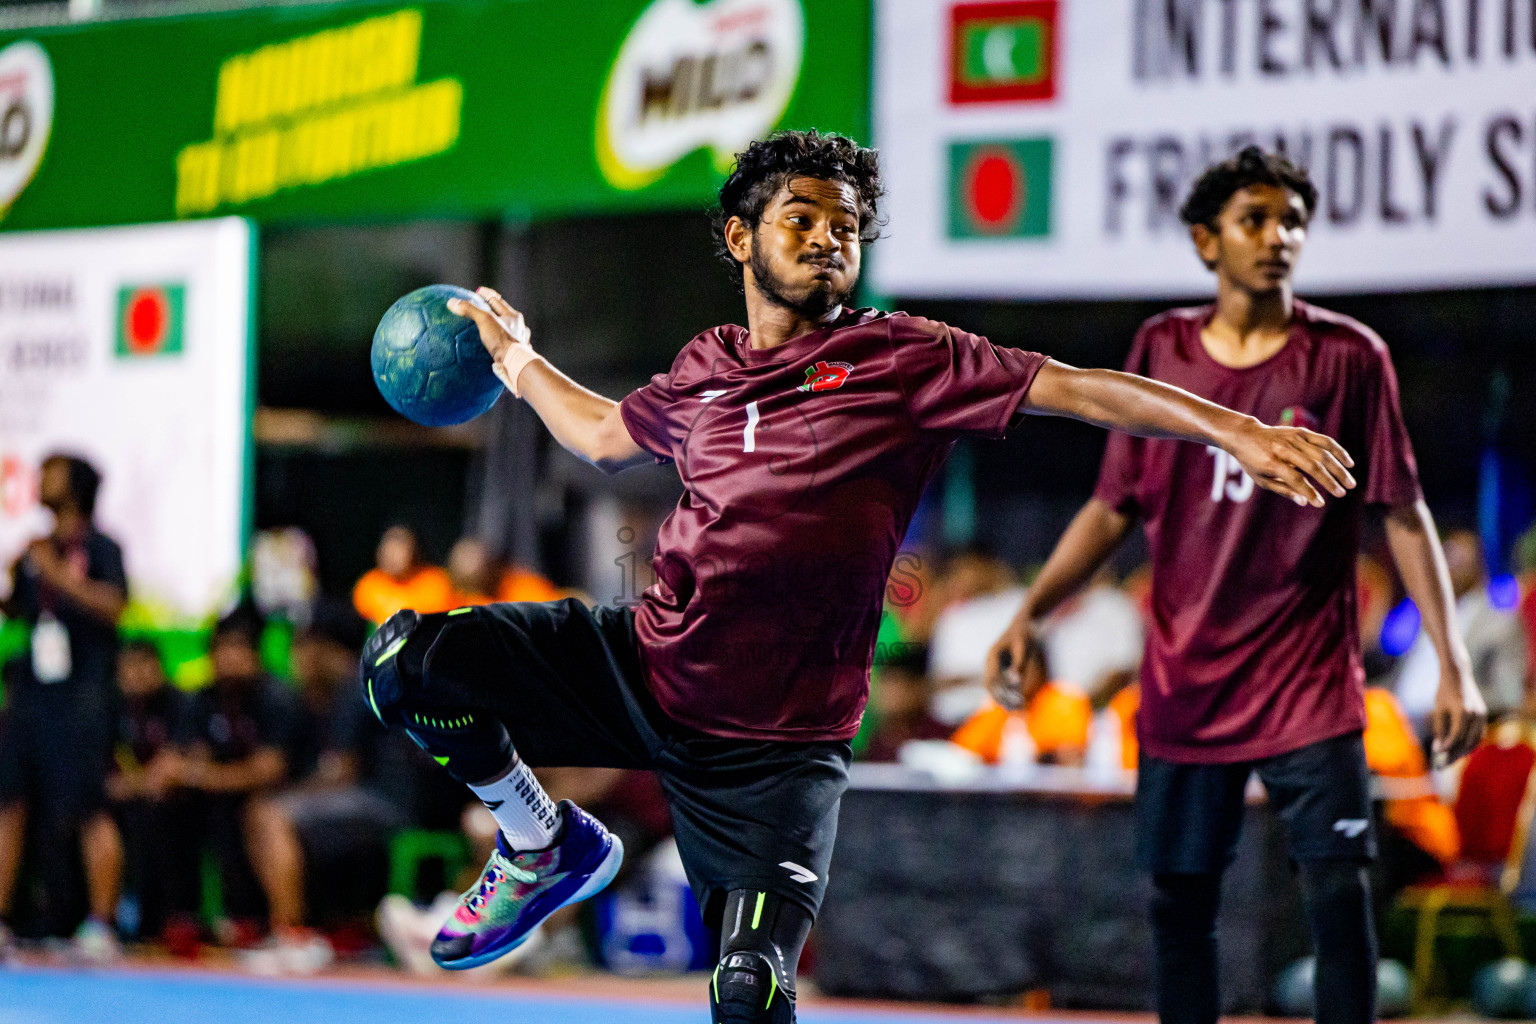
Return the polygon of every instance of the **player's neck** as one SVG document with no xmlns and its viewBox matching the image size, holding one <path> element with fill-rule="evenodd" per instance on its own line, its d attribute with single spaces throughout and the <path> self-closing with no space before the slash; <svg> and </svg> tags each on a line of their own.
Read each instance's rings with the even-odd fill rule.
<svg viewBox="0 0 1536 1024">
<path fill-rule="evenodd" d="M 65 543 L 75 543 L 83 540 L 89 531 L 90 519 L 78 512 L 68 509 L 57 512 L 53 536 L 59 541 Z"/>
<path fill-rule="evenodd" d="M 1222 280 L 1219 285 L 1215 313 L 1201 333 L 1201 340 L 1208 353 L 1223 365 L 1238 368 L 1254 365 L 1271 357 L 1285 345 L 1294 311 L 1294 296 L 1289 284 L 1275 290 L 1256 293 Z"/>
<path fill-rule="evenodd" d="M 750 347 L 759 350 L 774 348 L 798 337 L 823 328 L 836 321 L 843 313 L 845 307 L 838 305 L 819 317 L 809 317 L 765 297 L 748 281 L 746 296 Z"/>
</svg>

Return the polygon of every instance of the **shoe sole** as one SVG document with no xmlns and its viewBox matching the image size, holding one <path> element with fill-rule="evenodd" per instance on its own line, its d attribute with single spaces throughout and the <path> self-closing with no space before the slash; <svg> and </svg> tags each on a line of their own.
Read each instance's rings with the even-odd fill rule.
<svg viewBox="0 0 1536 1024">
<path fill-rule="evenodd" d="M 451 961 L 436 961 L 445 970 L 463 970 L 487 964 L 514 951 L 526 942 L 541 924 L 559 910 L 592 897 L 608 886 L 616 875 L 623 861 L 624 851 L 622 840 L 616 834 L 612 837 L 612 847 L 598 867 L 583 885 L 570 897 L 553 909 L 516 941 L 504 947 Z"/>
</svg>

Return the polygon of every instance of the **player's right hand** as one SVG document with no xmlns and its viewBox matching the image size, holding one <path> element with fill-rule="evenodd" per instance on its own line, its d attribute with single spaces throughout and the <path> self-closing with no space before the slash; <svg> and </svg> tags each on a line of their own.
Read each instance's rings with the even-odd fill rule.
<svg viewBox="0 0 1536 1024">
<path fill-rule="evenodd" d="M 1325 435 L 1301 427 L 1269 426 L 1249 417 L 1232 439 L 1223 445 L 1258 485 L 1292 500 L 1299 505 L 1324 506 L 1324 492 L 1340 498 L 1357 485 L 1348 468 L 1355 462 L 1343 447 Z"/>
<path fill-rule="evenodd" d="M 485 304 L 474 303 L 458 299 L 450 299 L 447 304 L 449 311 L 473 320 L 478 325 L 481 341 L 495 362 L 500 363 L 509 349 L 516 345 L 531 346 L 531 334 L 522 314 L 513 308 L 494 290 L 488 287 L 480 287 L 476 291 Z"/>
<path fill-rule="evenodd" d="M 1045 675 L 1039 668 L 1044 661 L 1038 632 L 1026 610 L 1021 610 L 1000 639 L 990 648 L 986 659 L 985 682 L 989 693 L 1000 706 L 1011 711 L 1021 709 L 1046 682 Z"/>
<path fill-rule="evenodd" d="M 1441 676 L 1431 717 L 1435 767 L 1443 768 L 1471 752 L 1482 740 L 1487 724 L 1486 704 L 1475 682 L 1469 665 L 1453 665 L 1442 666 Z"/>
</svg>

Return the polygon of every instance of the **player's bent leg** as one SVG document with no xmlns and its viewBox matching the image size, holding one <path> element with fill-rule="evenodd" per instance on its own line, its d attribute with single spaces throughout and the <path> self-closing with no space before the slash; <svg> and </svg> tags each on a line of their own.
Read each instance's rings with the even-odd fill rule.
<svg viewBox="0 0 1536 1024">
<path fill-rule="evenodd" d="M 1160 1024 L 1216 1024 L 1221 1013 L 1217 962 L 1216 917 L 1220 905 L 1220 873 L 1195 874 L 1160 873 L 1153 875 L 1154 887 L 1151 910 L 1156 956 L 1156 1000 Z"/>
<path fill-rule="evenodd" d="M 776 894 L 750 890 L 732 890 L 728 895 L 722 919 L 721 956 L 710 983 L 710 999 L 713 1024 L 793 1024 L 794 1012 L 796 967 L 812 922 L 811 913 L 800 904 Z"/>
<path fill-rule="evenodd" d="M 1299 867 L 1304 903 L 1314 942 L 1316 962 L 1315 987 L 1315 1012 L 1317 1024 L 1370 1024 L 1375 1018 L 1378 949 L 1373 916 L 1371 890 L 1366 861 L 1323 859 L 1300 862 Z"/>
<path fill-rule="evenodd" d="M 364 698 L 377 717 L 387 725 L 399 726 L 452 775 L 467 785 L 488 807 L 499 824 L 497 844 L 475 887 L 466 892 L 431 946 L 432 957 L 444 968 L 463 969 L 487 963 L 521 946 L 544 920 L 563 907 L 590 897 L 609 885 L 623 861 L 623 844 L 593 817 L 566 801 L 557 808 L 514 750 L 505 724 L 493 714 L 467 707 L 446 705 L 434 700 L 427 655 L 438 651 L 439 640 L 453 642 L 453 632 L 443 633 L 444 615 L 422 616 L 406 610 L 390 618 L 370 640 L 363 653 Z"/>
</svg>

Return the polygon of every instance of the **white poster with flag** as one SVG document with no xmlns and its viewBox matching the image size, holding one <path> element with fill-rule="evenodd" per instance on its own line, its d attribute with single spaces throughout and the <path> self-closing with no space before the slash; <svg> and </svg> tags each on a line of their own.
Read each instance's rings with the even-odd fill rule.
<svg viewBox="0 0 1536 1024">
<path fill-rule="evenodd" d="M 92 462 L 104 475 L 97 508 L 98 526 L 123 544 L 132 600 L 152 622 L 171 624 L 203 617 L 227 599 L 239 575 L 248 498 L 252 228 L 243 218 L 119 228 L 0 234 L 0 578 L 31 539 L 48 531 L 51 519 L 36 501 L 40 461 L 53 451 L 78 455 Z"/>
<path fill-rule="evenodd" d="M 1210 280 L 1193 253 L 1177 211 L 1193 180 L 1206 166 L 1252 143 L 1283 152 L 1308 170 L 1322 194 L 1296 280 L 1304 293 L 1361 292 L 1536 283 L 1536 1 L 1514 0 L 876 0 L 875 136 L 889 188 L 887 237 L 871 254 L 873 283 L 895 296 L 1006 297 L 1180 296 L 1207 293 Z"/>
</svg>

